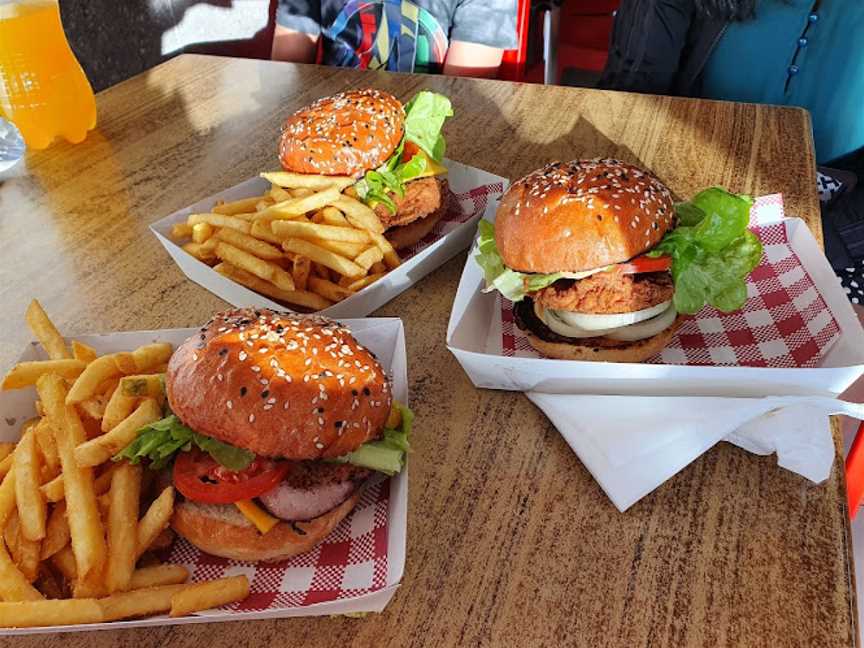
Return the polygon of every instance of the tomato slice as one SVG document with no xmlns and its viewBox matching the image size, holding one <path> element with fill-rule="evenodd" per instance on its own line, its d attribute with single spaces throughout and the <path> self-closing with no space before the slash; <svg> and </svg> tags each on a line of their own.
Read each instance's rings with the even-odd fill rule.
<svg viewBox="0 0 864 648">
<path fill-rule="evenodd" d="M 173 472 L 173 481 L 180 493 L 191 500 L 204 503 L 227 504 L 256 497 L 275 487 L 284 478 L 291 468 L 292 463 L 284 461 L 274 461 L 257 457 L 244 471 L 231 471 L 223 467 L 207 453 L 195 449 L 179 453 L 175 460 Z"/>
<path fill-rule="evenodd" d="M 631 274 L 667 271 L 672 267 L 672 260 L 671 256 L 651 257 L 643 255 L 630 260 L 632 261 L 616 265 L 616 270 L 623 274 Z"/>
<path fill-rule="evenodd" d="M 411 160 L 415 154 L 419 153 L 420 149 L 418 145 L 413 142 L 406 140 L 404 144 L 402 155 L 400 159 L 403 163 Z"/>
</svg>

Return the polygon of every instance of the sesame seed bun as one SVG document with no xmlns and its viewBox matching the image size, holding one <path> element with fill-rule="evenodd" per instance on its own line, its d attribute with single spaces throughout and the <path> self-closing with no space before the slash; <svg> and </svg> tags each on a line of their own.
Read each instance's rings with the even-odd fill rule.
<svg viewBox="0 0 864 648">
<path fill-rule="evenodd" d="M 274 562 L 307 552 L 321 542 L 353 509 L 359 501 L 362 491 L 358 491 L 333 509 L 322 515 L 309 521 L 297 522 L 279 522 L 265 534 L 261 534 L 233 505 L 219 505 L 201 504 L 185 500 L 176 505 L 171 522 L 173 528 L 193 544 L 209 554 L 236 560 Z"/>
<path fill-rule="evenodd" d="M 608 344 L 611 340 L 607 338 L 592 339 L 595 343 L 601 340 L 607 344 L 585 344 L 584 340 L 574 338 L 568 341 L 551 341 L 543 339 L 530 330 L 525 332 L 530 345 L 546 357 L 566 360 L 635 363 L 643 362 L 661 352 L 668 344 L 674 334 L 683 323 L 684 317 L 679 315 L 672 325 L 652 337 L 632 342 L 619 342 L 615 344 Z"/>
<path fill-rule="evenodd" d="M 279 157 L 284 169 L 296 173 L 334 175 L 358 177 L 367 171 L 378 167 L 391 157 L 403 136 L 405 113 L 400 101 L 388 93 L 374 89 L 348 91 L 320 99 L 296 112 L 285 121 L 280 142 Z"/>
<path fill-rule="evenodd" d="M 505 265 L 514 270 L 533 273 L 576 272 L 598 268 L 628 260 L 656 246 L 673 222 L 674 212 L 671 194 L 662 182 L 650 172 L 612 158 L 552 163 L 514 183 L 505 194 L 497 210 L 495 232 L 497 247 Z"/>
<path fill-rule="evenodd" d="M 338 457 L 379 436 L 390 411 L 392 398 L 390 381 L 373 354 L 357 342 L 348 329 L 329 319 L 318 316 L 274 312 L 266 309 L 238 309 L 216 315 L 194 336 L 185 341 L 171 357 L 166 374 L 166 392 L 171 409 L 187 426 L 203 434 L 263 456 L 300 460 Z"/>
</svg>

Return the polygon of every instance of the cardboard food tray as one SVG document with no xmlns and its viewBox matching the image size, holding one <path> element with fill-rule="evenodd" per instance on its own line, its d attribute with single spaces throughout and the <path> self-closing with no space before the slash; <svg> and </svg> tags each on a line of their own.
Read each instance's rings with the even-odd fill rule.
<svg viewBox="0 0 864 648">
<path fill-rule="evenodd" d="M 507 304 L 496 292 L 483 293 L 484 277 L 474 258 L 476 248 L 469 256 L 462 275 L 448 325 L 447 344 L 476 387 L 552 393 L 661 395 L 752 396 L 809 394 L 838 395 L 864 373 L 864 332 L 845 294 L 822 251 L 802 219 L 784 217 L 780 195 L 760 197 L 751 213 L 751 226 L 755 226 L 767 252 L 748 284 L 748 303 L 738 316 L 742 332 L 723 329 L 729 317 L 707 308 L 695 316 L 690 328 L 704 345 L 700 352 L 688 349 L 679 332 L 662 355 L 646 363 L 615 363 L 570 361 L 543 358 L 532 351 L 519 351 L 521 333 L 507 318 Z M 748 356 L 740 356 L 732 338 L 750 335 L 749 348 L 763 366 L 734 366 L 749 363 Z M 795 352 L 809 349 L 800 366 L 795 366 Z M 788 353 L 773 355 L 779 346 Z"/>
<path fill-rule="evenodd" d="M 444 160 L 448 170 L 447 180 L 455 199 L 448 213 L 428 236 L 409 250 L 400 251 L 403 263 L 370 286 L 318 313 L 336 318 L 364 317 L 391 300 L 471 244 L 479 218 L 494 214 L 498 199 L 508 184 L 506 179 L 476 168 L 450 160 Z M 189 214 L 209 211 L 217 200 L 231 201 L 262 194 L 270 187 L 270 183 L 257 176 L 213 195 L 207 197 L 152 224 L 151 229 L 182 271 L 188 278 L 236 307 L 267 307 L 280 310 L 288 308 L 250 290 L 219 274 L 187 253 L 170 239 L 169 233 L 172 225 L 186 221 Z"/>
<path fill-rule="evenodd" d="M 155 626 L 203 622 L 229 621 L 383 611 L 398 587 L 404 571 L 406 543 L 408 467 L 398 475 L 370 485 L 356 508 L 319 546 L 304 554 L 278 563 L 248 563 L 209 556 L 178 537 L 167 553 L 167 561 L 183 564 L 190 569 L 190 582 L 246 573 L 251 582 L 251 595 L 245 601 L 179 618 L 157 617 L 83 625 L 0 629 L 0 636 Z M 394 398 L 408 403 L 407 365 L 404 330 L 401 320 L 394 318 L 344 320 L 361 344 L 373 351 L 392 378 Z M 99 354 L 131 350 L 141 345 L 157 341 L 170 343 L 176 347 L 199 329 L 195 328 L 76 336 L 77 340 L 93 346 Z M 35 388 L 0 392 L 0 441 L 17 441 L 22 423 L 34 416 Z M 40 346 L 33 342 L 19 360 L 47 359 Z"/>
</svg>

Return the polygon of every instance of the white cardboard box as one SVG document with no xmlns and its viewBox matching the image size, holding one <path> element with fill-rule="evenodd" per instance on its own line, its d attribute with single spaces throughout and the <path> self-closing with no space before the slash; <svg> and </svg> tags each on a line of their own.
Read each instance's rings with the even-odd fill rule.
<svg viewBox="0 0 864 648">
<path fill-rule="evenodd" d="M 471 244 L 480 217 L 494 214 L 498 199 L 507 185 L 506 179 L 476 168 L 446 159 L 450 188 L 456 194 L 463 194 L 483 185 L 500 185 L 501 190 L 489 193 L 484 208 L 437 240 L 429 244 L 379 280 L 348 298 L 320 312 L 320 314 L 336 318 L 364 317 L 391 300 Z M 209 196 L 154 223 L 150 228 L 187 277 L 236 307 L 266 307 L 284 311 L 286 307 L 248 289 L 219 274 L 187 253 L 170 239 L 169 234 L 172 225 L 185 221 L 190 214 L 209 211 L 216 200 L 231 201 L 262 194 L 271 184 L 257 176 L 216 194 Z"/>
<path fill-rule="evenodd" d="M 494 329 L 498 322 L 496 293 L 482 293 L 485 284 L 482 270 L 475 261 L 476 243 L 465 265 L 451 313 L 447 334 L 447 346 L 456 357 L 476 387 L 482 388 L 576 394 L 623 394 L 669 396 L 752 396 L 816 394 L 837 396 L 864 372 L 864 331 L 827 260 L 804 222 L 794 217 L 783 220 L 791 248 L 797 254 L 840 327 L 841 334 L 815 368 L 779 368 L 588 362 L 540 358 L 508 357 L 488 352 L 490 337 L 499 334 Z"/>
<path fill-rule="evenodd" d="M 97 624 L 11 629 L 0 629 L 0 636 L 168 625 L 189 623 L 313 616 L 359 612 L 381 612 L 396 592 L 404 571 L 406 545 L 408 480 L 406 467 L 400 474 L 390 479 L 390 490 L 388 514 L 388 551 L 386 587 L 362 596 L 298 607 L 245 612 L 218 609 L 205 611 L 181 618 L 162 616 Z M 394 398 L 408 404 L 407 363 L 403 323 L 397 318 L 371 318 L 342 321 L 361 343 L 375 353 L 382 365 L 392 377 Z M 76 336 L 77 340 L 93 346 L 99 354 L 132 350 L 141 345 L 157 341 L 170 343 L 176 347 L 199 329 L 191 328 Z M 20 436 L 20 426 L 34 415 L 35 388 L 27 389 L 0 392 L 0 441 L 17 441 Z M 47 359 L 42 350 L 35 341 L 23 353 L 20 360 Z"/>
</svg>

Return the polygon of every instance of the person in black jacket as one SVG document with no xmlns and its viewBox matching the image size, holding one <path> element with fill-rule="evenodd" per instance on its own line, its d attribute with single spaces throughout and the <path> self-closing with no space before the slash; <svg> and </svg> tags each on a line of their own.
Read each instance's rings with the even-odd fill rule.
<svg viewBox="0 0 864 648">
<path fill-rule="evenodd" d="M 606 66 L 600 81 L 600 88 L 658 94 L 672 94 L 684 96 L 698 96 L 701 73 L 706 63 L 730 22 L 748 20 L 754 18 L 755 0 L 623 0 L 616 14 Z"/>
</svg>

